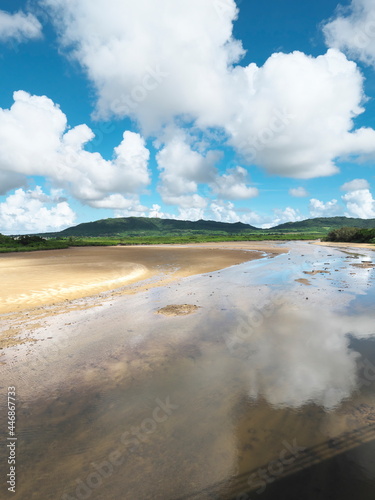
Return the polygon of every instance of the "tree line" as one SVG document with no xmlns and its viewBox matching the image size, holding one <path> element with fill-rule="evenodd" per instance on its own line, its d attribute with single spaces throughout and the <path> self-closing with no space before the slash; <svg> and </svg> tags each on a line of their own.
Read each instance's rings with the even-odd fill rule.
<svg viewBox="0 0 375 500">
<path fill-rule="evenodd" d="M 352 227 L 341 227 L 341 228 L 330 231 L 324 241 L 339 242 L 344 242 L 367 243 L 375 243 L 375 228 L 369 229 L 363 229 Z"/>
</svg>

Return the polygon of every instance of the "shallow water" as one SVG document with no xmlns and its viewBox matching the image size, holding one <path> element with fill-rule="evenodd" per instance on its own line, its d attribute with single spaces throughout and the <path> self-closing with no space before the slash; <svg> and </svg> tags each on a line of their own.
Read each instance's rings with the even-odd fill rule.
<svg viewBox="0 0 375 500">
<path fill-rule="evenodd" d="M 9 384 L 17 388 L 17 492 L 12 498 L 45 500 L 86 498 L 110 500 L 245 499 L 374 499 L 375 492 L 375 354 L 374 269 L 352 266 L 363 260 L 375 260 L 371 250 L 361 251 L 361 256 L 305 243 L 287 244 L 291 253 L 268 259 L 250 262 L 205 275 L 187 278 L 169 286 L 114 300 L 103 299 L 102 306 L 43 319 L 32 335 L 41 342 L 12 348 L 6 351 L 1 372 L 2 395 Z M 197 313 L 183 317 L 164 317 L 154 312 L 165 305 L 187 303 L 201 306 Z M 8 467 L 3 445 L 0 452 L 1 498 L 7 498 L 5 480 Z M 1 401 L 1 428 L 6 430 L 4 397 Z M 309 286 L 294 280 L 308 278 Z"/>
</svg>

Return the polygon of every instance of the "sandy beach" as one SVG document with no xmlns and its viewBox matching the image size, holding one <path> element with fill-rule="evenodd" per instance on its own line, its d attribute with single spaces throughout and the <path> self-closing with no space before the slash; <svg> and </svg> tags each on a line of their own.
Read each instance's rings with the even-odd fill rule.
<svg viewBox="0 0 375 500">
<path fill-rule="evenodd" d="M 361 248 L 366 249 L 375 250 L 375 244 L 363 243 L 341 242 L 322 242 L 318 241 L 320 242 L 313 242 L 314 244 L 323 246 L 348 249 L 349 248 Z"/>
<path fill-rule="evenodd" d="M 6 254 L 0 256 L 0 280 L 5 286 L 0 289 L 0 314 L 30 309 L 43 305 L 48 305 L 94 295 L 100 292 L 117 289 L 130 284 L 138 284 L 150 278 L 156 278 L 146 286 L 160 286 L 167 279 L 174 279 L 213 271 L 259 258 L 266 252 L 274 255 L 287 251 L 275 245 L 244 242 L 239 244 L 235 243 L 206 244 L 182 246 L 169 245 L 126 247 L 90 247 L 48 251 L 32 252 L 25 254 Z M 134 287 L 126 292 L 133 293 L 143 287 Z"/>
<path fill-rule="evenodd" d="M 103 293 L 112 296 L 138 293 L 157 286 L 164 286 L 184 277 L 215 271 L 263 257 L 266 254 L 272 256 L 287 252 L 287 248 L 282 248 L 277 244 L 258 242 L 223 243 L 180 245 L 160 245 L 125 247 L 89 247 L 37 252 L 4 254 L 0 256 L 0 280 L 7 285 L 0 289 L 0 314 L 5 314 L 7 320 L 13 321 L 0 332 L 0 348 L 2 348 L 33 341 L 33 327 L 38 326 L 41 317 L 51 316 L 75 308 L 82 310 L 100 305 L 104 299 Z M 29 326 L 27 336 L 19 336 L 25 321 Z M 74 305 L 75 300 L 90 297 L 94 299 L 89 302 Z"/>
</svg>

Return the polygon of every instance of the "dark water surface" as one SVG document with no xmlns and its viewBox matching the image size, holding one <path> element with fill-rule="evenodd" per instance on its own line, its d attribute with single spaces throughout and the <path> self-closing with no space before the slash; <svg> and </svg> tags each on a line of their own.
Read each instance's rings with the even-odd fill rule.
<svg viewBox="0 0 375 500">
<path fill-rule="evenodd" d="M 103 299 L 102 306 L 42 319 L 32 335 L 41 342 L 9 349 L 2 358 L 1 377 L 1 425 L 4 430 L 0 454 L 1 498 L 36 500 L 101 499 L 105 500 L 254 499 L 375 499 L 375 352 L 374 269 L 366 264 L 375 260 L 373 251 L 359 250 L 349 253 L 305 243 L 291 243 L 289 254 L 247 263 L 213 273 L 185 279 L 170 286 L 112 300 Z M 17 494 L 7 492 L 6 389 L 10 385 L 17 389 Z M 183 317 L 165 317 L 154 313 L 161 306 L 186 303 L 201 306 L 197 313 Z M 307 279 L 309 284 L 301 283 L 296 279 Z"/>
</svg>

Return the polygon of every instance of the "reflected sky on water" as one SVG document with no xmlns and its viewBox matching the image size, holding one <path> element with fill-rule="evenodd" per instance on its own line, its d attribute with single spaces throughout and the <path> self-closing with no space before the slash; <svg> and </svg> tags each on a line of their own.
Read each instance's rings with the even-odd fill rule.
<svg viewBox="0 0 375 500">
<path fill-rule="evenodd" d="M 18 394 L 18 488 L 13 498 L 30 500 L 86 498 L 111 500 L 182 499 L 315 498 L 319 499 L 354 498 L 373 498 L 375 493 L 375 468 L 373 460 L 375 375 L 374 269 L 352 265 L 374 258 L 371 250 L 349 253 L 305 243 L 288 244 L 291 253 L 244 264 L 213 273 L 185 279 L 170 286 L 112 300 L 103 298 L 102 306 L 43 319 L 32 335 L 41 342 L 8 350 L 3 358 L 8 364 L 2 366 L 2 386 L 16 385 Z M 165 317 L 154 312 L 169 304 L 198 304 L 198 312 L 185 317 Z M 1 456 L 1 473 L 4 478 L 5 457 Z M 294 281 L 307 278 L 309 285 Z"/>
</svg>

